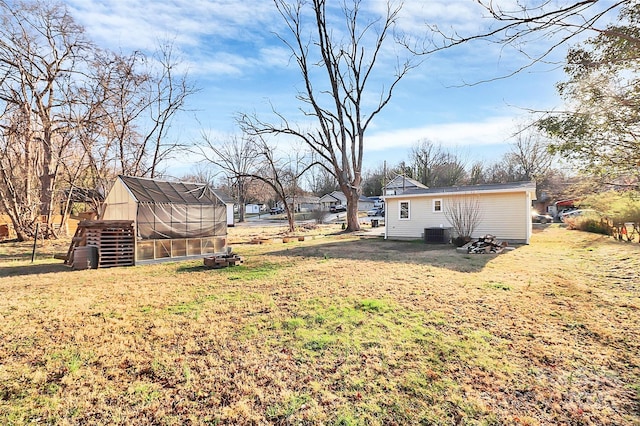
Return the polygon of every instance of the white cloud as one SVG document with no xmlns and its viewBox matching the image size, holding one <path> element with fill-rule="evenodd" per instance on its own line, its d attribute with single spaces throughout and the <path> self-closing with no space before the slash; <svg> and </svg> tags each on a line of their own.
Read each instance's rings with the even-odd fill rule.
<svg viewBox="0 0 640 426">
<path fill-rule="evenodd" d="M 304 125 L 304 117 L 300 117 L 294 91 L 301 78 L 289 51 L 272 33 L 287 34 L 272 0 L 65 0 L 76 20 L 86 28 L 88 37 L 102 47 L 117 51 L 154 50 L 161 40 L 172 40 L 182 62 L 181 69 L 187 69 L 191 76 L 204 81 L 203 92 L 192 99 L 204 124 L 234 130 L 233 111 L 252 111 L 269 114 L 272 108 L 267 99 L 294 121 L 298 118 Z M 504 70 L 517 68 L 522 58 L 495 45 L 475 44 L 445 51 L 427 59 L 420 69 L 412 71 L 398 87 L 391 103 L 374 123 L 381 128 L 370 127 L 366 142 L 367 154 L 386 156 L 387 151 L 399 152 L 426 138 L 446 146 L 488 146 L 506 143 L 514 124 L 505 104 L 523 106 L 539 103 L 545 92 L 541 88 L 553 85 L 555 78 L 547 77 L 547 81 L 533 80 L 537 76 L 523 74 L 514 79 L 497 82 L 491 87 L 464 88 L 464 92 L 445 92 L 444 88 L 504 75 Z M 476 2 L 465 0 L 405 0 L 399 30 L 415 34 L 426 35 L 426 23 L 436 23 L 444 30 L 455 28 L 469 34 L 489 24 Z M 390 40 L 383 50 L 369 87 L 373 92 L 366 92 L 364 106 L 377 105 L 379 92 L 388 83 L 399 52 Z M 385 1 L 365 0 L 362 5 L 366 12 L 384 13 Z M 427 116 L 442 123 L 420 125 Z M 321 81 L 315 81 L 315 89 L 321 88 Z"/>
<path fill-rule="evenodd" d="M 371 134 L 366 139 L 367 149 L 371 151 L 380 151 L 392 148 L 409 148 L 417 142 L 424 139 L 450 147 L 492 145 L 506 143 L 513 131 L 514 117 L 503 116 L 505 117 L 492 117 L 476 122 L 457 122 L 429 125 L 421 127 L 399 129 Z"/>
<path fill-rule="evenodd" d="M 140 0 L 135 1 L 123 0 L 114 0 L 107 2 L 92 0 L 66 0 L 77 20 L 85 26 L 90 36 L 112 48 L 135 49 L 154 49 L 157 39 L 174 38 L 179 46 L 196 46 L 203 42 L 203 38 L 214 36 L 224 39 L 252 39 L 254 30 L 269 29 L 275 11 L 270 0 L 253 0 L 249 2 L 241 0 L 221 0 L 217 1 L 199 0 L 176 0 L 172 1 Z"/>
</svg>

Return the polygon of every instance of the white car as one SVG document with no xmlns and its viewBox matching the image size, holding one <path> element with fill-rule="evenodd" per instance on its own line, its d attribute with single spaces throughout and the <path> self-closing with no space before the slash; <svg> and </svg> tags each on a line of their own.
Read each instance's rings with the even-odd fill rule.
<svg viewBox="0 0 640 426">
<path fill-rule="evenodd" d="M 565 212 L 560 215 L 560 218 L 561 222 L 565 222 L 566 218 L 567 219 L 575 218 L 581 216 L 590 215 L 594 216 L 598 214 L 597 213 L 596 211 L 592 209 L 576 209 L 578 210 L 573 210 Z"/>
</svg>

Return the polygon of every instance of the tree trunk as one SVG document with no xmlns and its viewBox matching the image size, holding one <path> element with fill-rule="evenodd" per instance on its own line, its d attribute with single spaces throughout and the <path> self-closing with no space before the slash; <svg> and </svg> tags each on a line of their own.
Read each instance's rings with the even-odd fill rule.
<svg viewBox="0 0 640 426">
<path fill-rule="evenodd" d="M 287 217 L 289 229 L 289 232 L 293 233 L 295 230 L 295 214 L 287 203 L 286 204 L 286 201 L 284 206 Z"/>
<path fill-rule="evenodd" d="M 246 193 L 245 182 L 242 180 L 245 178 L 240 178 L 237 183 L 238 193 L 238 213 L 239 215 L 238 222 L 241 223 L 245 221 L 246 207 Z"/>
<path fill-rule="evenodd" d="M 347 200 L 347 209 L 346 213 L 347 225 L 346 231 L 349 232 L 359 231 L 361 229 L 358 216 L 358 203 L 360 195 L 356 189 L 351 188 L 343 189 L 343 191 Z"/>
</svg>

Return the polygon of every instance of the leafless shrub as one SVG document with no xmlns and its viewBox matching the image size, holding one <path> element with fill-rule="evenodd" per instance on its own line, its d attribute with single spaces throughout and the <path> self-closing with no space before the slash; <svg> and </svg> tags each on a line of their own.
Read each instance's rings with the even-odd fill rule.
<svg viewBox="0 0 640 426">
<path fill-rule="evenodd" d="M 458 237 L 464 239 L 470 239 L 481 220 L 481 214 L 478 197 L 469 196 L 459 196 L 446 200 L 444 207 L 444 212 L 445 216 L 453 228 Z"/>
<path fill-rule="evenodd" d="M 318 208 L 319 209 L 315 209 L 310 212 L 310 218 L 314 220 L 315 220 L 316 224 L 320 224 L 324 223 L 324 219 L 327 214 L 327 212 L 323 210 Z"/>
</svg>

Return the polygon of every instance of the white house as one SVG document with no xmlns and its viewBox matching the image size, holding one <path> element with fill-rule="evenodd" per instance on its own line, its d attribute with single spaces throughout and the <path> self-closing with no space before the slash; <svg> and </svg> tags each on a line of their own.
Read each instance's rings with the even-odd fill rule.
<svg viewBox="0 0 640 426">
<path fill-rule="evenodd" d="M 339 191 L 334 191 L 330 193 L 323 195 L 319 200 L 322 210 L 329 210 L 331 206 L 340 205 L 347 205 L 346 197 L 343 192 Z M 372 209 L 374 206 L 374 201 L 364 196 L 360 196 L 358 203 L 358 211 L 366 211 Z"/>
<path fill-rule="evenodd" d="M 480 212 L 477 226 L 471 237 L 475 238 L 488 234 L 494 235 L 501 240 L 516 243 L 529 243 L 532 228 L 531 213 L 531 205 L 536 196 L 536 182 L 518 182 L 514 183 L 437 188 L 417 188 L 407 189 L 401 194 L 384 196 L 386 208 L 385 219 L 385 239 L 423 239 L 427 228 L 452 228 L 445 212 L 462 199 L 471 199 L 476 201 Z"/>
<path fill-rule="evenodd" d="M 257 204 L 246 204 L 245 207 L 245 213 L 248 214 L 259 214 L 260 212 L 261 206 Z"/>
<path fill-rule="evenodd" d="M 418 181 L 411 178 L 406 177 L 402 175 L 398 175 L 387 183 L 383 188 L 383 195 L 397 195 L 401 194 L 406 191 L 417 189 L 427 189 L 428 187 Z"/>
<path fill-rule="evenodd" d="M 301 195 L 294 198 L 287 198 L 287 203 L 290 205 L 294 205 L 294 212 L 307 212 L 314 211 L 320 209 L 320 198 L 315 196 L 305 195 Z"/>
</svg>

